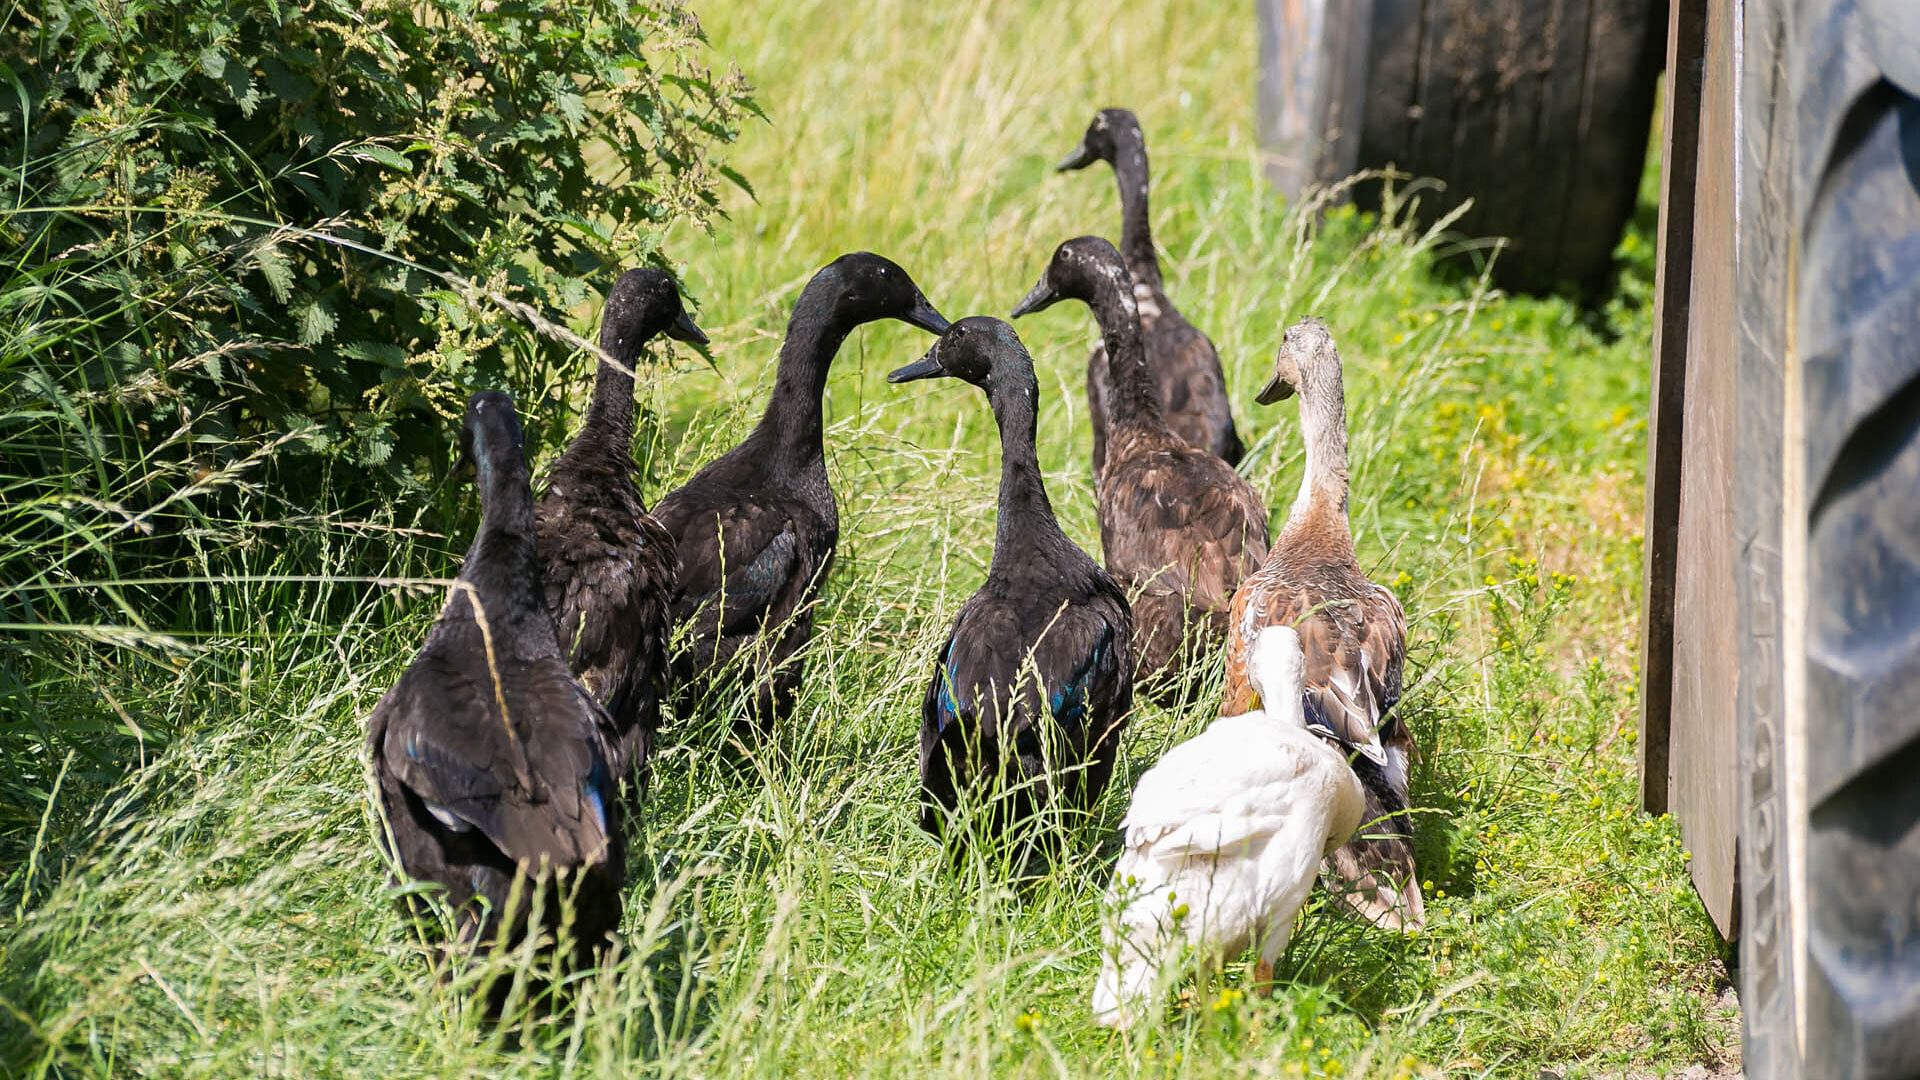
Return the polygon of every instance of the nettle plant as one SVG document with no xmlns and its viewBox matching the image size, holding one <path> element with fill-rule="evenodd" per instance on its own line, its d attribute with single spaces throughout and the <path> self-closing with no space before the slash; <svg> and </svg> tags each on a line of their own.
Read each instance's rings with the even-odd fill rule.
<svg viewBox="0 0 1920 1080">
<path fill-rule="evenodd" d="M 572 349 L 541 339 L 528 314 L 576 310 L 621 267 L 664 260 L 658 238 L 677 219 L 710 220 L 722 182 L 745 183 L 712 156 L 756 110 L 741 75 L 708 71 L 699 22 L 680 0 L 453 0 L 428 4 L 409 0 L 46 0 L 0 23 L 0 181 L 13 212 L 0 221 L 0 305 L 16 329 L 0 347 L 8 456 L 30 451 L 54 475 L 104 463 L 175 461 L 199 479 L 260 463 L 267 487 L 291 491 L 349 467 L 369 496 L 419 495 L 446 466 L 461 403 L 474 388 L 505 387 L 530 400 L 553 392 Z"/>
</svg>

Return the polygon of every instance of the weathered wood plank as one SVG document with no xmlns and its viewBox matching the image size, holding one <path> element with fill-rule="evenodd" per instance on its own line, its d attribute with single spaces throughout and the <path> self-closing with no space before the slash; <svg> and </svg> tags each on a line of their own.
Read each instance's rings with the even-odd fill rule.
<svg viewBox="0 0 1920 1080">
<path fill-rule="evenodd" d="M 1735 91 L 1737 78 L 1732 2 L 1721 0 L 1708 6 L 1705 26 L 1684 395 L 1681 499 L 1675 555 L 1673 650 L 1673 709 L 1670 724 L 1670 805 L 1692 854 L 1692 876 L 1705 906 L 1722 934 L 1733 933 L 1735 921 L 1735 841 L 1738 825 L 1736 699 L 1740 681 L 1733 506 L 1737 382 L 1735 265 L 1737 256 Z"/>
<path fill-rule="evenodd" d="M 1707 0 L 1674 0 L 1669 9 L 1658 253 L 1656 261 L 1655 316 L 1643 559 L 1642 699 L 1638 742 L 1642 808 L 1658 815 L 1668 810 L 1675 554 L 1680 509 L 1682 424 L 1692 265 L 1701 82 Z"/>
</svg>

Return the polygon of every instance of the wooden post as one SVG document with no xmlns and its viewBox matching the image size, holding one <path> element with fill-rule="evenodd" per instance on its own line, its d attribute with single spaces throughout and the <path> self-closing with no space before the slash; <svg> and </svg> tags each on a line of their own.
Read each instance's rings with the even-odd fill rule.
<svg viewBox="0 0 1920 1080">
<path fill-rule="evenodd" d="M 1260 140 L 1269 153 L 1268 179 L 1291 200 L 1310 185 L 1341 180 L 1359 169 L 1360 143 L 1367 94 L 1369 33 L 1374 17 L 1373 0 L 1258 0 L 1260 65 L 1258 92 Z"/>
<path fill-rule="evenodd" d="M 1693 237 L 1706 0 L 1672 0 L 1669 11 L 1656 288 L 1652 394 L 1650 404 L 1643 589 L 1642 694 L 1639 740 L 1642 807 L 1650 814 L 1666 813 L 1669 802 L 1669 756 L 1672 690 L 1674 575 L 1679 520 L 1684 392 L 1692 274 Z"/>
</svg>

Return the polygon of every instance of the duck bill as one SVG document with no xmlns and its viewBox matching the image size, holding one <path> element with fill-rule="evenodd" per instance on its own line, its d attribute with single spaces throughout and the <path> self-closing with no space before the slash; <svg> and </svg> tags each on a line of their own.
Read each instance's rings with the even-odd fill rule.
<svg viewBox="0 0 1920 1080">
<path fill-rule="evenodd" d="M 1256 403 L 1263 405 L 1270 405 L 1293 396 L 1294 388 L 1291 384 L 1276 373 L 1265 385 L 1255 397 Z"/>
<path fill-rule="evenodd" d="M 938 359 L 938 346 L 936 345 L 921 358 L 888 374 L 887 379 L 889 383 L 897 384 L 944 376 L 946 374 Z"/>
<path fill-rule="evenodd" d="M 1011 317 L 1016 318 L 1043 310 L 1059 301 L 1061 297 L 1047 281 L 1043 280 L 1032 289 L 1012 310 Z"/>
<path fill-rule="evenodd" d="M 683 310 L 665 332 L 670 339 L 701 346 L 709 345 L 709 338 L 692 320 Z"/>
<path fill-rule="evenodd" d="M 900 317 L 902 321 L 936 335 L 944 333 L 950 325 L 949 321 L 945 318 L 923 297 L 919 297 L 912 308 L 904 315 Z"/>
<path fill-rule="evenodd" d="M 1057 162 L 1054 168 L 1056 172 L 1075 171 L 1086 167 L 1098 159 L 1098 155 L 1091 150 L 1084 140 L 1069 155 Z"/>
</svg>

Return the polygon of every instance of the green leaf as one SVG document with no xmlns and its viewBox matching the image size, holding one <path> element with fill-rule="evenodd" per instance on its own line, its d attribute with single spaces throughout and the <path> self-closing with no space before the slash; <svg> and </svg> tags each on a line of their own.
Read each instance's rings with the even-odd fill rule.
<svg viewBox="0 0 1920 1080">
<path fill-rule="evenodd" d="M 298 340 L 301 345 L 314 345 L 326 338 L 338 325 L 337 319 L 324 303 L 314 299 L 301 307 L 295 312 Z"/>
<path fill-rule="evenodd" d="M 254 255 L 255 265 L 265 280 L 276 301 L 283 305 L 289 301 L 294 283 L 293 269 L 278 244 L 266 243 L 255 248 Z"/>
<path fill-rule="evenodd" d="M 366 341 L 354 341 L 341 346 L 339 351 L 343 355 L 353 359 L 380 363 L 391 367 L 404 368 L 407 356 L 406 351 L 399 346 L 387 343 Z"/>
<path fill-rule="evenodd" d="M 718 164 L 715 168 L 721 175 L 749 197 L 757 202 L 757 195 L 752 186 L 745 177 L 732 168 L 723 164 Z"/>
<path fill-rule="evenodd" d="M 398 171 L 412 173 L 414 164 L 402 154 L 386 146 L 376 143 L 364 143 L 354 148 L 354 156 L 361 159 L 373 161 Z"/>
</svg>

